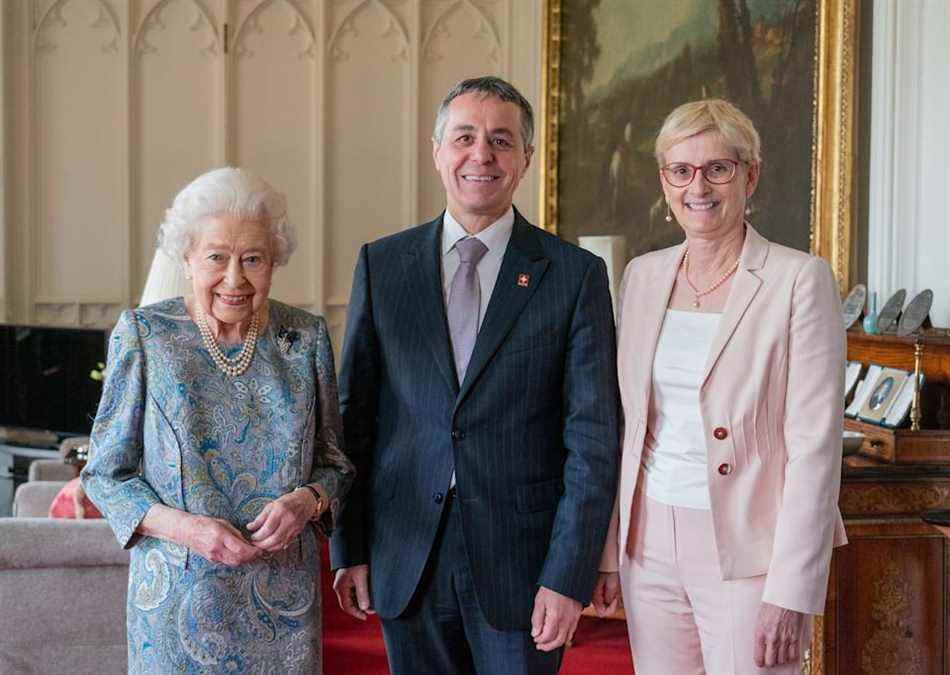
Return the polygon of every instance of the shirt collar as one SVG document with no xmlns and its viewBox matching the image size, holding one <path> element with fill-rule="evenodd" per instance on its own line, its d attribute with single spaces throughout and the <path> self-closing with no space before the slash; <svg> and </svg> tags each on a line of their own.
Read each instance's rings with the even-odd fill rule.
<svg viewBox="0 0 950 675">
<path fill-rule="evenodd" d="M 491 225 L 474 236 L 488 247 L 487 255 L 502 256 L 512 233 L 515 218 L 513 207 L 509 207 L 505 213 Z M 443 219 L 442 256 L 448 254 L 459 240 L 471 236 L 464 228 L 451 214 L 446 208 Z"/>
</svg>

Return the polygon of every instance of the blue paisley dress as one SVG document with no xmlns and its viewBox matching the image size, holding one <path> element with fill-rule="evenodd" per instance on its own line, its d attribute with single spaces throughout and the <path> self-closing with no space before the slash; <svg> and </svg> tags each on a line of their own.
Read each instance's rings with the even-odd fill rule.
<svg viewBox="0 0 950 675">
<path fill-rule="evenodd" d="M 268 319 L 249 370 L 231 378 L 217 369 L 180 297 L 122 313 L 110 339 L 107 377 L 92 434 L 91 459 L 83 473 L 83 486 L 113 528 L 120 544 L 131 549 L 127 612 L 130 673 L 321 673 L 318 529 L 330 530 L 355 472 L 340 448 L 342 436 L 332 352 L 324 319 L 271 300 Z M 147 511 L 154 504 L 226 520 L 242 532 L 267 503 L 305 483 L 321 484 L 332 503 L 318 527 L 305 527 L 297 541 L 283 551 L 234 568 L 211 562 L 182 546 L 134 533 Z"/>
</svg>

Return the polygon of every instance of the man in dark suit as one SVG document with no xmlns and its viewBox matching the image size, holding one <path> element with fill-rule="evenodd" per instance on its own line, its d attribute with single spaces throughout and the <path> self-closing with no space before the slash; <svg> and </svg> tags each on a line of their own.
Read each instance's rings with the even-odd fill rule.
<svg viewBox="0 0 950 675">
<path fill-rule="evenodd" d="M 510 84 L 493 77 L 461 81 L 442 101 L 433 137 L 433 158 L 446 190 L 447 210 L 434 221 L 363 246 L 357 262 L 348 312 L 340 385 L 346 448 L 359 473 L 330 544 L 336 591 L 344 610 L 361 619 L 374 609 L 381 617 L 391 670 L 397 675 L 468 673 L 556 673 L 583 606 L 589 602 L 612 509 L 618 462 L 618 406 L 613 315 L 604 261 L 529 224 L 512 206 L 513 194 L 531 161 L 533 118 L 530 104 Z"/>
</svg>

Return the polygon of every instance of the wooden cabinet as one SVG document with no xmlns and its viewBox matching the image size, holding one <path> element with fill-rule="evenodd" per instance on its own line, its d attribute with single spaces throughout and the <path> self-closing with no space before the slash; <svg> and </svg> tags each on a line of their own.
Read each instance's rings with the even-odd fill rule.
<svg viewBox="0 0 950 675">
<path fill-rule="evenodd" d="M 930 468 L 885 465 L 854 457 L 845 459 L 840 502 L 850 543 L 834 551 L 825 614 L 816 624 L 811 672 L 833 675 L 938 675 L 950 672 L 950 630 L 947 595 L 950 572 L 950 544 L 936 529 L 921 522 L 919 515 L 926 510 L 950 507 L 950 467 Z"/>
<path fill-rule="evenodd" d="M 812 675 L 950 675 L 950 541 L 919 518 L 924 511 L 950 508 L 950 476 L 947 393 L 950 383 L 950 342 L 944 334 L 927 336 L 921 365 L 928 384 L 922 397 L 922 431 L 890 430 L 848 421 L 849 426 L 867 434 L 861 454 L 844 458 L 839 502 L 850 544 L 834 550 L 825 614 L 815 622 L 810 667 Z M 848 331 L 848 359 L 910 370 L 914 369 L 914 339 L 886 335 L 874 336 Z"/>
</svg>

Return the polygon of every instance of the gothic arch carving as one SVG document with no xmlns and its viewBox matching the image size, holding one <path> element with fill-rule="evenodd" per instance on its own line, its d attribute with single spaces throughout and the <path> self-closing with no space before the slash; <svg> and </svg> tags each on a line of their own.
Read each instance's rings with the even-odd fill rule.
<svg viewBox="0 0 950 675">
<path fill-rule="evenodd" d="M 67 27 L 67 22 L 62 15 L 63 8 L 74 0 L 56 0 L 43 14 L 36 23 L 32 37 L 34 52 L 47 52 L 55 49 L 59 46 L 45 38 L 45 31 L 53 25 L 61 27 Z M 97 14 L 89 24 L 89 28 L 112 28 L 111 39 L 102 44 L 102 51 L 106 53 L 118 53 L 118 42 L 121 35 L 121 30 L 118 20 L 110 6 L 103 0 L 93 0 L 98 10 Z"/>
<path fill-rule="evenodd" d="M 476 16 L 477 24 L 473 37 L 477 39 L 487 39 L 490 43 L 489 60 L 498 63 L 501 49 L 501 41 L 497 30 L 491 18 L 482 7 L 471 0 L 457 0 L 449 5 L 439 14 L 426 34 L 424 39 L 422 52 L 426 60 L 430 62 L 441 60 L 444 56 L 434 49 L 434 39 L 438 37 L 451 37 L 446 25 L 448 19 L 451 15 L 464 8 L 470 9 Z"/>
<path fill-rule="evenodd" d="M 329 41 L 328 46 L 331 59 L 335 61 L 346 60 L 349 56 L 348 52 L 341 47 L 340 40 L 347 35 L 358 35 L 358 32 L 353 24 L 357 16 L 371 7 L 375 6 L 383 10 L 388 18 L 387 26 L 378 37 L 383 38 L 398 35 L 400 39 L 399 49 L 391 56 L 393 60 L 404 60 L 408 58 L 409 40 L 408 33 L 398 16 L 381 0 L 362 0 L 347 14 L 334 31 Z"/>
<path fill-rule="evenodd" d="M 306 57 L 311 59 L 315 57 L 315 47 L 316 39 L 314 30 L 310 22 L 295 3 L 290 0 L 262 0 L 248 15 L 235 32 L 234 47 L 234 52 L 237 58 L 251 58 L 255 53 L 244 45 L 244 37 L 250 30 L 260 35 L 263 31 L 259 23 L 260 16 L 263 11 L 278 2 L 282 2 L 292 11 L 294 19 L 287 33 L 288 38 L 304 32 L 308 41 L 306 47 L 297 54 L 300 59 Z"/>
<path fill-rule="evenodd" d="M 162 17 L 162 12 L 175 0 L 160 0 L 146 15 L 141 22 L 133 40 L 133 54 L 137 57 L 142 55 L 156 53 L 157 49 L 148 42 L 148 34 L 153 30 L 164 30 L 166 26 Z M 200 52 L 210 55 L 217 53 L 219 36 L 214 19 L 205 7 L 197 0 L 186 0 L 194 9 L 195 15 L 192 21 L 188 26 L 189 30 L 196 31 L 205 28 L 209 33 L 210 39 Z"/>
</svg>

